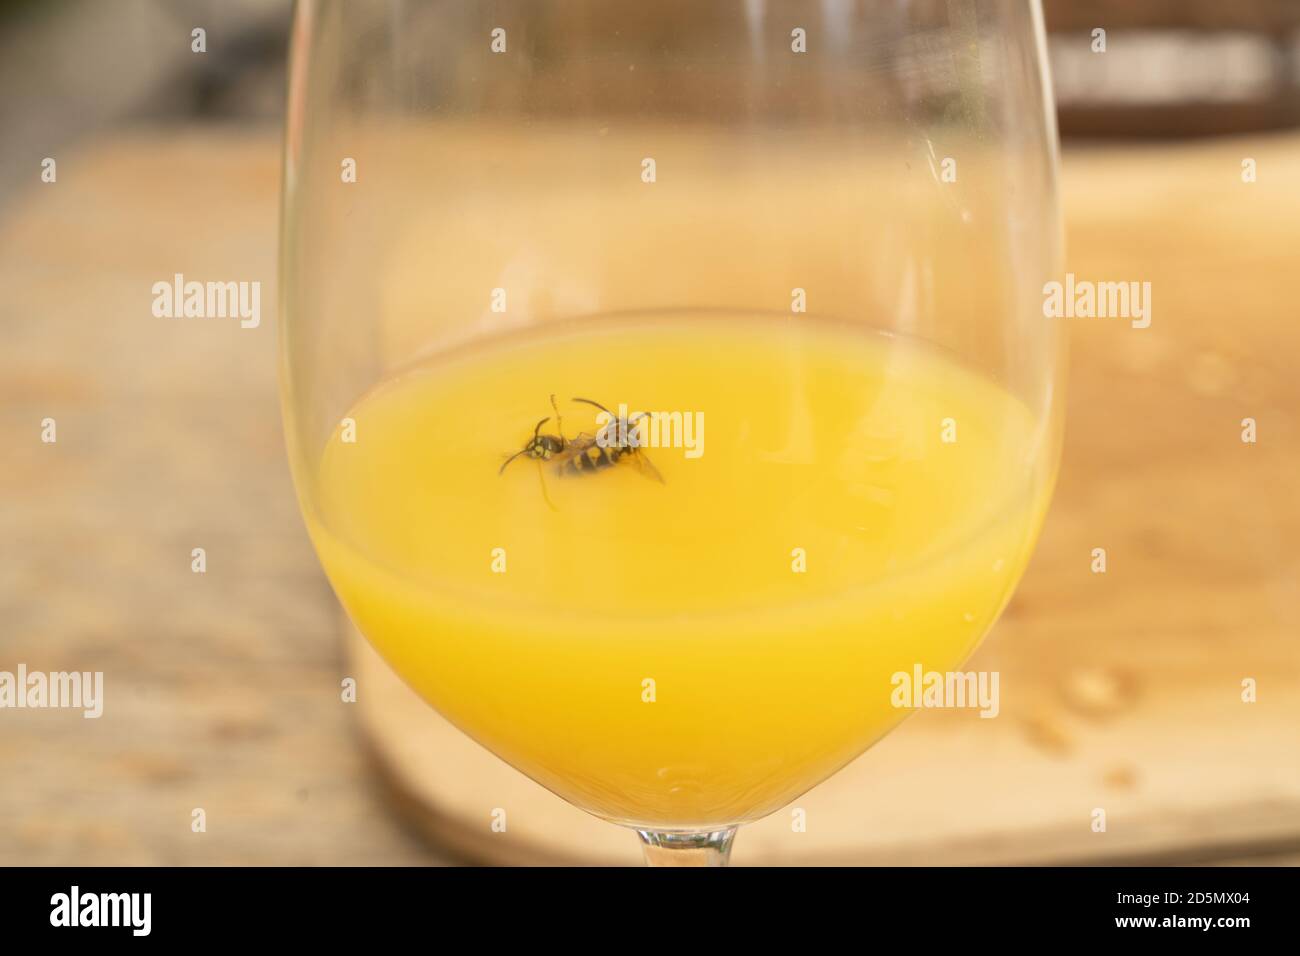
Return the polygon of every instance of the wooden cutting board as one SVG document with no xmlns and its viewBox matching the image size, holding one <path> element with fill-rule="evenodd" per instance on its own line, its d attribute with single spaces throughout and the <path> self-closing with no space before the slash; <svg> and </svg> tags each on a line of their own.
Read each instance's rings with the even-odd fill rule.
<svg viewBox="0 0 1300 956">
<path fill-rule="evenodd" d="M 308 544 L 288 478 L 276 398 L 274 305 L 280 132 L 220 129 L 122 133 L 58 151 L 59 183 L 42 185 L 36 160 L 0 215 L 0 667 L 105 670 L 105 717 L 34 711 L 0 713 L 0 774 L 22 785 L 0 786 L 0 863 L 52 865 L 637 861 L 635 838 L 567 807 L 447 727 L 363 656 L 343 660 L 337 608 Z M 1072 268 L 1080 277 L 1150 279 L 1156 313 L 1147 331 L 1076 322 L 1065 456 L 1056 501 L 1025 583 L 972 666 L 1003 670 L 1003 717 L 993 720 L 924 712 L 803 800 L 808 832 L 795 834 L 784 811 L 751 828 L 736 841 L 736 863 L 1295 859 L 1300 856 L 1300 701 L 1297 492 L 1300 329 L 1293 292 L 1300 211 L 1300 135 L 1179 147 L 1066 153 L 1064 183 Z M 151 317 L 150 284 L 176 273 L 263 281 L 264 319 L 258 330 Z M 435 839 L 421 844 L 391 811 L 392 800 Z M 339 681 L 360 674 L 359 704 L 340 702 Z M 1260 181 L 1247 187 L 1238 175 L 1243 157 L 1257 159 Z M 1241 445 L 1239 420 L 1258 418 L 1259 443 Z M 1108 548 L 1108 574 L 1089 573 L 1090 549 Z M 38 442 L 43 417 L 58 418 L 58 445 Z M 1110 815 L 1106 834 L 1091 833 L 1089 814 L 1099 805 Z M 1239 703 L 1241 679 L 1257 679 L 1259 703 Z M 507 833 L 489 829 L 492 808 L 508 809 Z M 191 573 L 193 547 L 207 548 L 207 573 Z M 207 810 L 207 833 L 191 831 L 194 807 Z"/>
<path fill-rule="evenodd" d="M 980 721 L 973 713 L 921 712 L 850 766 L 785 810 L 743 830 L 733 851 L 735 864 L 1165 862 L 1279 858 L 1300 853 L 1300 505 L 1295 476 L 1300 470 L 1299 315 L 1290 285 L 1300 251 L 1300 138 L 1289 136 L 1185 146 L 1074 151 L 1064 158 L 1064 199 L 1068 228 L 1067 269 L 1082 279 L 1151 281 L 1154 320 L 1147 330 L 1104 320 L 1073 320 L 1067 439 L 1058 491 L 1037 554 L 1016 597 L 970 666 L 1002 671 L 1001 719 Z M 345 622 L 365 734 L 397 804 L 431 838 L 473 860 L 501 863 L 637 863 L 636 837 L 576 810 L 469 741 L 414 696 Z M 1258 442 L 1241 442 L 1241 419 L 1258 420 Z M 1107 573 L 1092 573 L 1092 548 L 1107 549 Z M 1242 160 L 1256 159 L 1259 181 L 1241 181 Z M 1256 681 L 1258 702 L 1242 702 L 1242 681 Z M 1091 828 L 1096 808 L 1106 810 L 1106 832 Z M 505 833 L 491 826 L 497 809 L 506 810 Z M 806 830 L 791 826 L 795 808 L 805 811 Z"/>
</svg>

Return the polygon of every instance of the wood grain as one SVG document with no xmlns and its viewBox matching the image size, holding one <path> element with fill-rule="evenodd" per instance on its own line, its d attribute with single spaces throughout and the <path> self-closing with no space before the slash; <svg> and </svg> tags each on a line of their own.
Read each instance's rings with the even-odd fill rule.
<svg viewBox="0 0 1300 956">
<path fill-rule="evenodd" d="M 332 598 L 304 534 L 287 473 L 277 400 L 274 316 L 279 159 L 277 132 L 128 136 L 59 155 L 57 184 L 33 184 L 0 221 L 0 449 L 0 668 L 104 670 L 105 713 L 97 722 L 70 711 L 0 710 L 0 864 L 331 864 L 422 863 L 435 861 L 376 800 L 350 706 L 340 702 L 340 653 Z M 228 320 L 161 320 L 151 316 L 151 284 L 175 273 L 262 281 L 265 313 L 261 328 L 244 330 Z M 58 443 L 41 444 L 40 421 L 56 418 Z M 191 573 L 191 548 L 207 549 L 207 573 Z M 206 810 L 207 832 L 191 832 L 192 809 Z"/>
<path fill-rule="evenodd" d="M 0 862 L 48 864 L 227 863 L 422 863 L 467 858 L 505 862 L 634 862 L 632 836 L 583 817 L 421 713 L 416 720 L 364 660 L 343 661 L 337 612 L 303 531 L 285 466 L 274 378 L 277 132 L 119 135 L 59 157 L 59 183 L 32 186 L 0 214 L 0 541 L 0 668 L 104 670 L 107 704 L 98 722 L 67 711 L 0 711 Z M 1028 578 L 974 665 L 1003 671 L 1003 719 L 922 713 L 832 781 L 801 799 L 809 831 L 795 834 L 780 812 L 740 837 L 735 862 L 956 862 L 1294 859 L 1300 848 L 1300 665 L 1297 661 L 1300 513 L 1295 492 L 1300 385 L 1293 370 L 1300 339 L 1292 281 L 1300 216 L 1300 137 L 1067 155 L 1064 180 L 1072 269 L 1082 278 L 1152 280 L 1156 313 L 1150 330 L 1076 319 L 1067 442 L 1057 499 Z M 175 322 L 150 315 L 150 285 L 175 273 L 262 280 L 264 320 L 255 331 L 227 322 Z M 429 851 L 381 796 L 395 795 L 444 849 Z M 406 733 L 374 737 L 378 771 L 356 728 L 397 719 Z M 341 677 L 366 674 L 358 706 L 340 701 Z M 1089 573 L 1091 548 L 1108 548 L 1108 574 Z M 1239 441 L 1240 419 L 1259 419 L 1259 443 Z M 491 833 L 487 813 L 508 808 L 508 833 Z M 42 418 L 58 419 L 58 444 L 39 442 Z M 1239 702 L 1242 678 L 1258 680 L 1259 703 Z M 1259 183 L 1240 182 L 1244 156 L 1259 161 Z M 190 572 L 191 548 L 207 548 L 207 574 Z M 1092 834 L 1088 813 L 1106 807 L 1109 831 Z M 207 833 L 190 831 L 193 808 L 207 811 Z"/>
</svg>

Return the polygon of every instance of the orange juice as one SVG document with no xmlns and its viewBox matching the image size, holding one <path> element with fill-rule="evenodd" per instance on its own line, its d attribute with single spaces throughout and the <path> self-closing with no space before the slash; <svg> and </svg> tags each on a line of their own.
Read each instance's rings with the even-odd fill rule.
<svg viewBox="0 0 1300 956">
<path fill-rule="evenodd" d="M 613 821 L 660 829 L 704 829 L 753 820 L 780 807 L 855 757 L 909 712 L 891 703 L 894 673 L 958 668 L 999 613 L 1022 571 L 1045 508 L 1048 454 L 1039 423 L 1018 398 L 913 340 L 808 318 L 683 315 L 606 317 L 556 325 L 446 354 L 394 376 L 360 397 L 319 457 L 311 531 L 330 580 L 355 623 L 399 674 L 448 719 L 517 768 L 576 805 Z M 597 410 L 572 398 L 587 397 L 613 410 L 674 413 L 702 426 L 692 448 L 676 447 L 666 426 L 658 446 L 638 450 L 663 479 L 657 482 L 625 454 L 614 466 L 576 475 L 523 455 L 498 471 L 547 416 L 539 434 L 596 434 Z"/>
</svg>

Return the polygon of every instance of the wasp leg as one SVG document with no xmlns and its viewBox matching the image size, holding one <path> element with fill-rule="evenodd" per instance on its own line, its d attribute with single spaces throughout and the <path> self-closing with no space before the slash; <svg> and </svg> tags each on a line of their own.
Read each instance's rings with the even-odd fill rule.
<svg viewBox="0 0 1300 956">
<path fill-rule="evenodd" d="M 555 415 L 557 423 L 557 430 L 562 443 L 567 445 L 567 441 L 563 434 L 562 418 L 558 408 L 554 394 L 550 394 L 550 399 Z"/>
<path fill-rule="evenodd" d="M 546 484 L 544 474 L 544 468 L 543 463 L 538 461 L 538 475 L 543 497 L 552 512 L 560 511 L 550 498 Z"/>
</svg>

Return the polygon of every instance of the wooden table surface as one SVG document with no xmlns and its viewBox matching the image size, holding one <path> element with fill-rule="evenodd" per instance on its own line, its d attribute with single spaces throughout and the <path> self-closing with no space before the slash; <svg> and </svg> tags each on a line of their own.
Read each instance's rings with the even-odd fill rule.
<svg viewBox="0 0 1300 956">
<path fill-rule="evenodd" d="M 432 772 L 428 788 L 447 787 L 445 819 L 458 850 L 433 849 L 397 814 L 359 732 L 357 708 L 339 700 L 344 663 L 337 610 L 303 530 L 285 466 L 274 373 L 279 133 L 214 130 L 127 134 L 87 142 L 59 158 L 57 184 L 33 183 L 0 213 L 0 670 L 104 670 L 106 714 L 97 721 L 63 710 L 0 710 L 0 864 L 362 864 L 553 858 L 542 811 L 493 847 L 477 827 L 472 773 Z M 810 832 L 793 836 L 778 814 L 737 841 L 736 862 L 1001 862 L 1019 860 L 1294 860 L 1300 853 L 1300 505 L 1295 482 L 1300 460 L 1300 306 L 1290 284 L 1300 264 L 1300 136 L 1069 153 L 1064 164 L 1070 269 L 1081 278 L 1151 280 L 1155 313 L 1151 328 L 1073 319 L 1068 434 L 1060 485 L 1042 541 L 1021 590 L 974 662 L 1029 690 L 1004 703 L 996 734 L 976 733 L 962 715 L 923 713 L 807 799 Z M 176 273 L 261 280 L 264 318 L 258 330 L 227 321 L 174 323 L 151 316 L 151 283 Z M 575 858 L 617 861 L 635 854 L 600 842 Z M 1090 573 L 1092 548 L 1108 549 L 1108 573 Z M 1240 442 L 1242 418 L 1258 419 L 1258 443 Z M 1089 813 L 1107 807 L 1108 833 L 1091 833 Z M 40 442 L 41 419 L 57 419 L 57 444 Z M 1241 680 L 1257 680 L 1259 703 L 1240 702 Z M 1259 182 L 1241 182 L 1242 158 L 1258 161 Z M 206 548 L 207 573 L 191 573 L 191 549 Z M 193 809 L 206 811 L 207 832 L 191 831 Z"/>
</svg>

